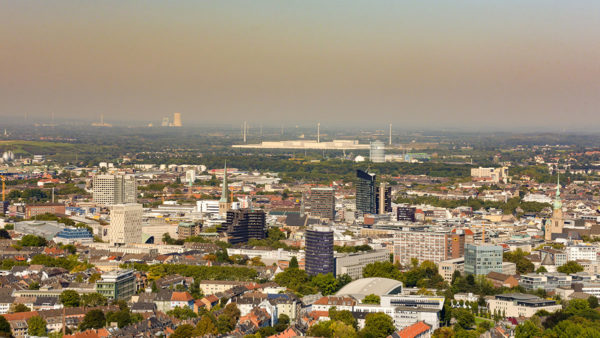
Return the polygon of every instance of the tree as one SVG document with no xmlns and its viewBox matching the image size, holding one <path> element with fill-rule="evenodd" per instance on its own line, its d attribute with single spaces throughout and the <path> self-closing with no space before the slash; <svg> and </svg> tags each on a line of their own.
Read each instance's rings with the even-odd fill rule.
<svg viewBox="0 0 600 338">
<path fill-rule="evenodd" d="M 24 235 L 18 243 L 22 246 L 39 247 L 46 246 L 47 242 L 45 238 L 40 236 L 32 235 Z"/>
<path fill-rule="evenodd" d="M 523 274 L 533 272 L 535 267 L 533 263 L 525 257 L 529 254 L 519 249 L 515 250 L 517 251 L 511 252 L 505 252 L 503 255 L 503 260 L 506 261 L 511 262 L 516 264 L 517 271 L 519 274 Z"/>
<path fill-rule="evenodd" d="M 282 324 L 287 325 L 290 323 L 290 319 L 288 315 L 284 314 L 280 314 L 278 318 L 278 323 Z"/>
<path fill-rule="evenodd" d="M 584 269 L 580 264 L 575 261 L 569 261 L 563 265 L 558 267 L 556 271 L 567 274 L 570 274 L 583 271 Z"/>
<path fill-rule="evenodd" d="M 289 268 L 299 268 L 299 266 L 297 258 L 294 256 L 293 256 L 290 261 L 289 264 Z"/>
<path fill-rule="evenodd" d="M 234 327 L 234 325 L 232 325 L 232 318 L 225 314 L 221 314 L 217 319 L 216 325 L 218 332 L 222 334 L 230 332 Z"/>
<path fill-rule="evenodd" d="M 323 295 L 330 295 L 334 293 L 338 290 L 337 285 L 337 281 L 331 272 L 326 274 L 319 274 L 313 277 L 312 284 L 320 290 Z"/>
<path fill-rule="evenodd" d="M 357 337 L 357 333 L 355 328 L 350 325 L 344 323 L 339 321 L 333 321 L 330 326 L 330 328 L 332 332 L 332 336 L 334 337 L 355 338 Z"/>
<path fill-rule="evenodd" d="M 187 338 L 194 337 L 194 326 L 193 326 L 189 324 L 184 324 L 177 327 L 174 332 L 170 337 L 173 338 Z"/>
<path fill-rule="evenodd" d="M 527 320 L 521 324 L 516 327 L 516 331 L 515 333 L 516 337 L 529 338 L 540 337 L 542 334 L 542 330 L 534 324 L 531 320 Z"/>
<path fill-rule="evenodd" d="M 103 311 L 98 309 L 94 309 L 89 311 L 88 311 L 81 323 L 80 323 L 79 328 L 82 332 L 88 329 L 98 329 L 104 327 L 106 324 L 106 318 Z"/>
<path fill-rule="evenodd" d="M 457 309 L 453 309 L 452 312 L 453 317 L 457 320 L 457 324 L 462 328 L 466 330 L 470 329 L 475 323 L 475 318 L 471 311 L 465 309 L 459 308 Z"/>
<path fill-rule="evenodd" d="M 116 322 L 118 327 L 122 328 L 128 325 L 132 322 L 132 318 L 130 312 L 128 308 L 123 308 L 120 310 L 115 312 L 111 311 L 106 314 L 106 318 L 108 323 L 111 323 Z"/>
<path fill-rule="evenodd" d="M 186 306 L 185 307 L 181 307 L 177 306 L 167 312 L 168 315 L 171 316 L 176 317 L 174 318 L 185 320 L 198 317 L 197 316 L 197 315 L 193 310 Z"/>
<path fill-rule="evenodd" d="M 104 306 L 108 304 L 108 299 L 100 293 L 94 292 L 95 293 L 83 294 L 81 295 L 80 299 L 81 299 L 80 303 L 84 306 L 91 307 Z"/>
<path fill-rule="evenodd" d="M 241 313 L 241 312 L 235 303 L 231 303 L 226 305 L 222 313 L 228 316 L 232 319 L 234 326 L 240 317 Z"/>
<path fill-rule="evenodd" d="M 27 320 L 28 330 L 28 334 L 32 336 L 45 336 L 47 331 L 46 329 L 47 323 L 42 317 L 38 316 L 33 316 Z"/>
<path fill-rule="evenodd" d="M 10 325 L 4 316 L 0 316 L 0 336 L 7 337 L 9 337 L 11 334 L 11 329 Z"/>
<path fill-rule="evenodd" d="M 332 335 L 332 331 L 331 327 L 332 321 L 323 321 L 316 324 L 314 324 L 309 330 L 307 336 L 320 337 L 331 337 Z"/>
<path fill-rule="evenodd" d="M 370 295 L 366 295 L 363 300 L 363 303 L 368 304 L 380 304 L 380 297 L 374 294 L 368 294 Z"/>
<path fill-rule="evenodd" d="M 65 290 L 60 294 L 59 298 L 61 303 L 66 307 L 77 307 L 81 304 L 80 303 L 81 300 L 79 295 L 76 291 L 72 290 Z"/>
<path fill-rule="evenodd" d="M 31 309 L 25 305 L 20 303 L 18 303 L 12 305 L 12 312 L 15 313 L 23 312 L 27 312 L 31 311 Z"/>
<path fill-rule="evenodd" d="M 360 332 L 361 336 L 366 337 L 386 337 L 392 334 L 395 330 L 394 322 L 391 317 L 384 313 L 368 313 L 365 319 L 365 324 L 364 328 Z"/>
<path fill-rule="evenodd" d="M 196 334 L 199 336 L 212 335 L 217 334 L 218 331 L 213 319 L 210 317 L 213 315 L 204 315 L 200 320 L 197 325 L 196 328 Z"/>
<path fill-rule="evenodd" d="M 378 277 L 394 279 L 399 280 L 401 279 L 401 274 L 399 270 L 395 267 L 393 263 L 386 261 L 384 262 L 376 262 L 366 265 L 363 270 L 363 277 L 365 278 L 374 277 Z"/>
<path fill-rule="evenodd" d="M 338 310 L 334 307 L 333 307 L 329 309 L 329 318 L 333 321 L 339 321 L 351 326 L 356 329 L 358 326 L 357 320 L 354 317 L 350 311 L 346 310 L 336 311 Z"/>
<path fill-rule="evenodd" d="M 595 309 L 599 306 L 599 302 L 597 297 L 593 296 L 589 296 L 587 300 L 591 309 Z"/>
<path fill-rule="evenodd" d="M 548 272 L 546 268 L 544 266 L 540 266 L 535 272 L 539 274 L 543 273 L 547 273 Z"/>
</svg>

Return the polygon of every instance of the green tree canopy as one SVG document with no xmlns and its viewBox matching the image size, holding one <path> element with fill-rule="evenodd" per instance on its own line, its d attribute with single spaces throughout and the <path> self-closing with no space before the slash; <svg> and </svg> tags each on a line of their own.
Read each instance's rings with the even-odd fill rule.
<svg viewBox="0 0 600 338">
<path fill-rule="evenodd" d="M 42 317 L 38 316 L 33 316 L 27 320 L 28 330 L 28 334 L 32 336 L 45 336 L 47 331 L 46 329 L 47 323 Z"/>
<path fill-rule="evenodd" d="M 18 243 L 22 246 L 39 247 L 46 246 L 47 242 L 45 238 L 40 236 L 32 235 L 24 235 Z"/>
<path fill-rule="evenodd" d="M 391 317 L 384 313 L 368 313 L 365 319 L 365 324 L 364 328 L 360 331 L 360 335 L 364 337 L 382 338 L 392 334 L 395 330 L 394 322 Z"/>
<path fill-rule="evenodd" d="M 88 311 L 79 326 L 80 330 L 84 331 L 88 329 L 98 329 L 104 327 L 106 324 L 106 318 L 103 311 L 98 309 L 95 309 Z"/>
<path fill-rule="evenodd" d="M 73 290 L 66 290 L 61 293 L 59 297 L 61 304 L 66 307 L 78 307 L 80 304 L 81 300 L 79 295 L 80 294 Z"/>
<path fill-rule="evenodd" d="M 579 272 L 584 271 L 584 269 L 580 264 L 575 261 L 569 261 L 563 265 L 558 267 L 556 271 L 567 274 L 570 274 Z"/>
<path fill-rule="evenodd" d="M 380 298 L 378 295 L 372 294 L 368 294 L 370 295 L 366 295 L 363 300 L 363 303 L 368 304 L 380 304 Z"/>
</svg>

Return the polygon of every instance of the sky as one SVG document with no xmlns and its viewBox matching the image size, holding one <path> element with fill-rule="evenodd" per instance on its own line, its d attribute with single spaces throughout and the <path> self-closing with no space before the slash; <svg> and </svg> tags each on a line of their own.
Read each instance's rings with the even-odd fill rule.
<svg viewBox="0 0 600 338">
<path fill-rule="evenodd" d="M 468 130 L 546 130 L 594 130 L 600 123 L 600 1 L 531 0 L 377 1 L 290 0 L 258 1 L 65 1 L 6 0 L 0 2 L 0 116 L 12 119 L 46 119 L 52 114 L 58 119 L 98 120 L 103 113 L 106 122 L 129 121 L 158 124 L 162 117 L 181 112 L 184 124 L 223 123 L 240 124 L 242 120 L 269 125 L 319 122 L 323 125 L 351 126 L 392 124 L 400 128 L 456 128 Z"/>
</svg>

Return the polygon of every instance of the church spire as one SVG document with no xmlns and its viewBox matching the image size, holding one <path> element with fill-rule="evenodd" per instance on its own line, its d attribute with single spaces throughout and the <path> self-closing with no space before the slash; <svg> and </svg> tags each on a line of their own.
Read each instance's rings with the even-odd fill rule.
<svg viewBox="0 0 600 338">
<path fill-rule="evenodd" d="M 226 162 L 225 160 L 224 171 L 223 181 L 222 188 L 222 192 L 220 202 L 224 203 L 228 203 L 228 197 L 229 193 L 227 179 L 227 167 Z"/>
<path fill-rule="evenodd" d="M 555 199 L 553 204 L 554 210 L 557 210 L 562 208 L 562 204 L 560 196 L 560 173 L 558 173 Z"/>
</svg>

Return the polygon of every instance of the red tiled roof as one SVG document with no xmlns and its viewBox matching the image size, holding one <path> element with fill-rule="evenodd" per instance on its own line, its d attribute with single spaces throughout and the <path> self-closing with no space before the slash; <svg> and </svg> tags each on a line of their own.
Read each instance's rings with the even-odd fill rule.
<svg viewBox="0 0 600 338">
<path fill-rule="evenodd" d="M 30 311 L 28 312 L 23 312 L 15 313 L 5 314 L 1 315 L 4 316 L 7 321 L 23 320 L 27 320 L 32 317 L 37 316 L 40 314 L 36 311 Z"/>
<path fill-rule="evenodd" d="M 401 338 L 413 338 L 418 336 L 426 332 L 432 328 L 424 322 L 420 321 L 399 331 L 397 335 Z"/>
<path fill-rule="evenodd" d="M 190 293 L 186 292 L 173 292 L 172 294 L 171 301 L 188 302 L 192 300 L 193 300 L 193 298 Z"/>
</svg>

